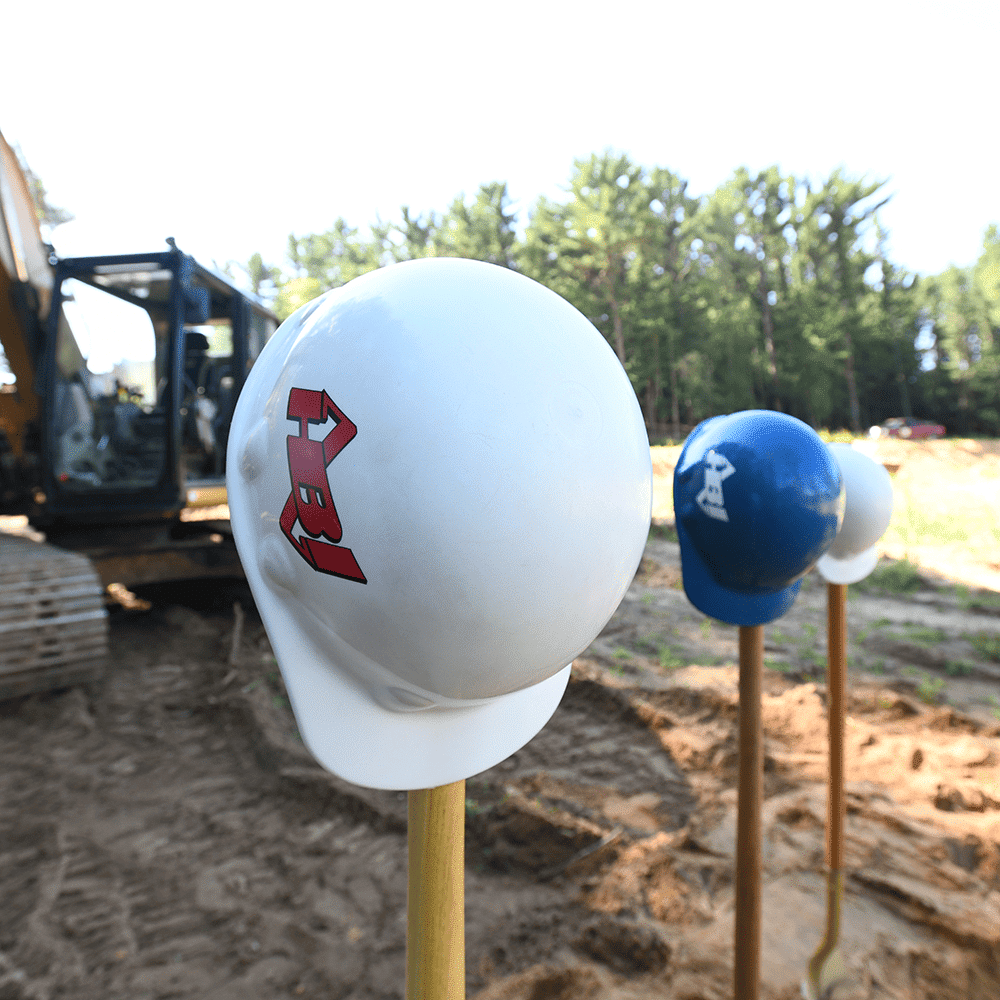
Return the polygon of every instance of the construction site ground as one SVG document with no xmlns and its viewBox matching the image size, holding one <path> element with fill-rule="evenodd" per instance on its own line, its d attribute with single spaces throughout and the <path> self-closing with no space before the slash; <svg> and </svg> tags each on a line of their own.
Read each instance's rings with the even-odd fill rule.
<svg viewBox="0 0 1000 1000">
<path fill-rule="evenodd" d="M 0 1000 L 277 1000 L 371 1000 L 403 996 L 406 898 L 406 795 L 352 787 L 318 768 L 299 741 L 276 663 L 244 583 L 152 587 L 112 610 L 112 659 L 101 685 L 21 698 L 0 706 Z M 669 474 L 679 449 L 654 450 L 656 523 L 635 581 L 605 631 L 576 662 L 565 698 L 547 727 L 520 752 L 467 783 L 466 941 L 468 994 L 481 1000 L 713 1000 L 731 997 L 737 748 L 737 630 L 700 615 L 680 590 L 679 554 L 669 524 Z M 840 1000 L 996 1000 L 1000 983 L 1000 533 L 991 548 L 964 534 L 886 536 L 890 554 L 925 567 L 917 577 L 904 564 L 849 592 L 849 643 L 847 864 L 841 945 L 850 977 L 833 995 Z M 813 572 L 790 613 L 766 629 L 762 998 L 798 998 L 806 965 L 824 931 L 825 585 Z M 970 522 L 1000 530 L 1000 456 L 993 442 L 942 442 L 885 445 L 876 456 L 893 466 L 899 495 L 920 496 L 922 516 L 943 518 L 974 496 L 981 502 Z"/>
</svg>

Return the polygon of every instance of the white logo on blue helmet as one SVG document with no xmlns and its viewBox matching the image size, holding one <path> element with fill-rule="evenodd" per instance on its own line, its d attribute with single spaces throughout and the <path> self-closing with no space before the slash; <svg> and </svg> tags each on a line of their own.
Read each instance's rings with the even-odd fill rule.
<svg viewBox="0 0 1000 1000">
<path fill-rule="evenodd" d="M 703 489 L 696 497 L 696 501 L 703 512 L 709 516 L 722 521 L 728 522 L 729 518 L 725 508 L 722 487 L 722 482 L 737 470 L 724 455 L 719 454 L 713 450 L 709 450 L 705 457 L 705 483 Z"/>
<path fill-rule="evenodd" d="M 674 471 L 674 504 L 685 592 L 692 604 L 707 615 L 735 625 L 756 625 L 775 620 L 791 608 L 803 577 L 833 542 L 843 515 L 844 497 L 839 466 L 816 433 L 799 419 L 772 411 L 744 411 L 703 421 L 688 437 Z"/>
</svg>

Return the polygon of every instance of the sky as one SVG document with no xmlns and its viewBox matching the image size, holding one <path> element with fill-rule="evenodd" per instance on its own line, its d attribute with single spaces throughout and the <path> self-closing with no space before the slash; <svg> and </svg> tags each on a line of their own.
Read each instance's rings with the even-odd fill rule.
<svg viewBox="0 0 1000 1000">
<path fill-rule="evenodd" d="M 539 195 L 559 198 L 577 159 L 610 147 L 647 167 L 664 166 L 688 180 L 691 194 L 708 194 L 742 165 L 822 179 L 836 169 L 884 182 L 891 200 L 881 213 L 892 261 L 922 275 L 976 261 L 987 224 L 1000 222 L 995 72 L 1000 6 L 992 2 L 801 2 L 685 4 L 636 0 L 628 5 L 509 0 L 501 4 L 297 2 L 264 5 L 179 0 L 171 4 L 51 2 L 40 8 L 24 1 L 3 19 L 9 40 L 0 66 L 0 129 L 45 183 L 51 201 L 77 217 L 52 233 L 52 242 L 62 256 L 161 250 L 168 235 L 205 264 L 245 261 L 257 251 L 270 263 L 283 265 L 288 235 L 324 231 L 341 215 L 352 226 L 399 218 L 400 205 L 441 212 L 461 193 L 471 197 L 482 182 L 507 181 L 522 226 Z"/>
</svg>

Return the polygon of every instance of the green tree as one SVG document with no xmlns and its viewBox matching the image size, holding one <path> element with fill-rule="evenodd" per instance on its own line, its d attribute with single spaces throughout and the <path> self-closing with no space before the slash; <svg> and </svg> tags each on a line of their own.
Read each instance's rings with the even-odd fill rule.
<svg viewBox="0 0 1000 1000">
<path fill-rule="evenodd" d="M 990 344 L 995 347 L 997 335 L 1000 331 L 1000 232 L 996 224 L 991 224 L 984 233 L 983 251 L 975 266 L 973 278 L 974 287 L 983 309 L 983 317 L 990 329 Z"/>
<path fill-rule="evenodd" d="M 846 179 L 838 169 L 806 207 L 812 209 L 810 217 L 825 235 L 826 262 L 832 273 L 828 288 L 839 304 L 839 321 L 840 346 L 848 392 L 851 428 L 858 433 L 861 429 L 855 358 L 855 342 L 862 329 L 861 302 L 866 290 L 865 278 L 870 267 L 879 263 L 877 255 L 864 249 L 864 231 L 868 223 L 875 220 L 878 212 L 888 201 L 887 197 L 873 203 L 871 199 L 884 185 L 883 181 L 866 182 L 862 179 Z M 820 261 L 818 252 L 814 259 Z"/>
<path fill-rule="evenodd" d="M 786 304 L 789 281 L 785 269 L 790 260 L 791 248 L 785 230 L 796 186 L 794 179 L 782 177 L 775 166 L 753 176 L 744 168 L 739 168 L 731 179 L 714 192 L 706 205 L 705 230 L 718 275 L 729 285 L 732 294 L 731 309 L 753 313 L 756 333 L 750 352 L 750 359 L 764 404 L 779 410 L 784 409 L 783 374 L 779 348 L 776 339 L 777 306 Z"/>
<path fill-rule="evenodd" d="M 491 263 L 511 268 L 516 266 L 514 257 L 517 238 L 515 227 L 516 215 L 512 210 L 506 183 L 495 182 L 481 185 L 471 204 L 467 204 L 464 196 L 457 197 L 429 235 L 430 248 L 435 256 L 463 257 Z"/>
<path fill-rule="evenodd" d="M 239 280 L 237 272 L 241 273 L 243 281 L 255 295 L 266 300 L 273 299 L 283 278 L 281 271 L 278 267 L 265 264 L 260 253 L 254 253 L 246 263 L 229 260 L 220 269 L 231 278 Z"/>
<path fill-rule="evenodd" d="M 652 168 L 645 181 L 649 216 L 642 228 L 641 262 L 647 272 L 641 287 L 646 293 L 640 322 L 641 344 L 647 357 L 643 367 L 647 375 L 644 412 L 648 423 L 652 425 L 660 419 L 659 407 L 662 399 L 664 366 L 668 384 L 669 414 L 672 434 L 675 439 L 680 437 L 680 375 L 682 362 L 686 370 L 692 368 L 691 359 L 684 363 L 695 346 L 694 332 L 700 328 L 696 310 L 692 305 L 692 292 L 701 279 L 697 264 L 699 255 L 694 246 L 698 231 L 699 200 L 687 194 L 688 182 L 665 168 Z"/>
<path fill-rule="evenodd" d="M 409 207 L 404 205 L 401 209 L 402 223 L 389 226 L 386 232 L 387 239 L 389 233 L 395 233 L 398 238 L 386 242 L 390 260 L 383 258 L 382 263 L 420 258 L 434 255 L 434 241 L 440 225 L 440 220 L 432 211 L 425 216 L 421 215 L 411 216 Z"/>
<path fill-rule="evenodd" d="M 56 227 L 74 219 L 75 215 L 66 209 L 52 205 L 48 198 L 48 193 L 41 179 L 30 167 L 19 146 L 13 146 L 14 150 L 27 184 L 34 206 L 36 216 L 40 225 L 50 232 Z"/>
<path fill-rule="evenodd" d="M 288 238 L 287 261 L 291 268 L 291 275 L 279 276 L 273 308 L 282 319 L 301 306 L 329 289 L 336 287 L 398 258 L 399 248 L 390 237 L 394 227 L 378 220 L 371 227 L 371 236 L 367 239 L 359 238 L 357 229 L 349 226 L 343 218 L 338 218 L 331 229 L 326 232 L 297 237 L 293 233 Z"/>
<path fill-rule="evenodd" d="M 996 225 L 987 228 L 980 258 L 972 268 L 950 267 L 940 274 L 926 279 L 921 286 L 923 317 L 933 338 L 936 367 L 935 376 L 923 379 L 922 393 L 925 404 L 950 427 L 961 432 L 1000 433 L 1000 269 L 1000 237 Z"/>
<path fill-rule="evenodd" d="M 817 187 L 771 167 L 754 174 L 743 167 L 707 198 L 692 198 L 685 181 L 664 168 L 645 169 L 623 154 L 607 151 L 575 162 L 563 198 L 538 200 L 519 241 L 506 184 L 483 184 L 472 198 L 456 197 L 444 212 L 414 213 L 405 205 L 397 222 L 376 220 L 365 237 L 340 218 L 328 232 L 289 238 L 287 265 L 279 272 L 255 256 L 244 268 L 255 290 L 276 286 L 275 309 L 282 316 L 324 291 L 390 262 L 439 255 L 469 257 L 519 269 L 568 299 L 599 328 L 626 369 L 651 429 L 668 420 L 674 433 L 707 416 L 753 406 L 780 408 L 814 424 L 860 428 L 861 419 L 906 410 L 929 391 L 946 394 L 965 378 L 968 398 L 983 402 L 994 371 L 1000 241 L 991 229 L 981 263 L 963 277 L 969 303 L 956 305 L 958 292 L 943 277 L 926 291 L 889 261 L 878 222 L 881 184 L 836 173 Z M 943 368 L 933 381 L 924 378 L 914 340 L 921 323 L 934 330 Z M 967 377 L 952 360 L 962 341 L 976 369 Z M 951 313 L 966 317 L 963 335 Z"/>
<path fill-rule="evenodd" d="M 644 217 L 649 208 L 649 194 L 643 182 L 643 171 L 626 157 L 608 152 L 575 163 L 566 203 L 555 203 L 543 198 L 537 205 L 526 231 L 522 270 L 553 288 L 580 308 L 605 333 L 624 368 L 629 369 L 626 328 L 640 275 L 639 260 Z"/>
</svg>

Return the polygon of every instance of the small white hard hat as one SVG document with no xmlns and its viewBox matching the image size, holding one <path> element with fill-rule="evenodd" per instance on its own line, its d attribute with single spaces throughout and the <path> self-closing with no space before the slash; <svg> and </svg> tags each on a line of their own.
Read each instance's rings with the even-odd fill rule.
<svg viewBox="0 0 1000 1000">
<path fill-rule="evenodd" d="M 371 272 L 301 308 L 280 327 L 252 368 L 236 408 L 229 443 L 228 489 L 233 530 L 246 573 L 281 668 L 303 740 L 321 764 L 352 783 L 391 790 L 433 787 L 477 774 L 517 751 L 541 729 L 556 708 L 568 681 L 570 665 L 607 623 L 631 582 L 647 538 L 651 508 L 651 460 L 642 415 L 628 378 L 605 339 L 576 309 L 549 289 L 511 270 L 468 260 L 431 257 Z"/>
<path fill-rule="evenodd" d="M 892 484 L 887 470 L 878 462 L 847 444 L 831 444 L 829 448 L 840 467 L 846 491 L 846 506 L 842 525 L 833 543 L 817 564 L 817 569 L 828 583 L 841 584 L 856 583 L 870 574 L 878 562 L 877 544 L 887 529 L 891 520 L 893 499 Z"/>
</svg>

